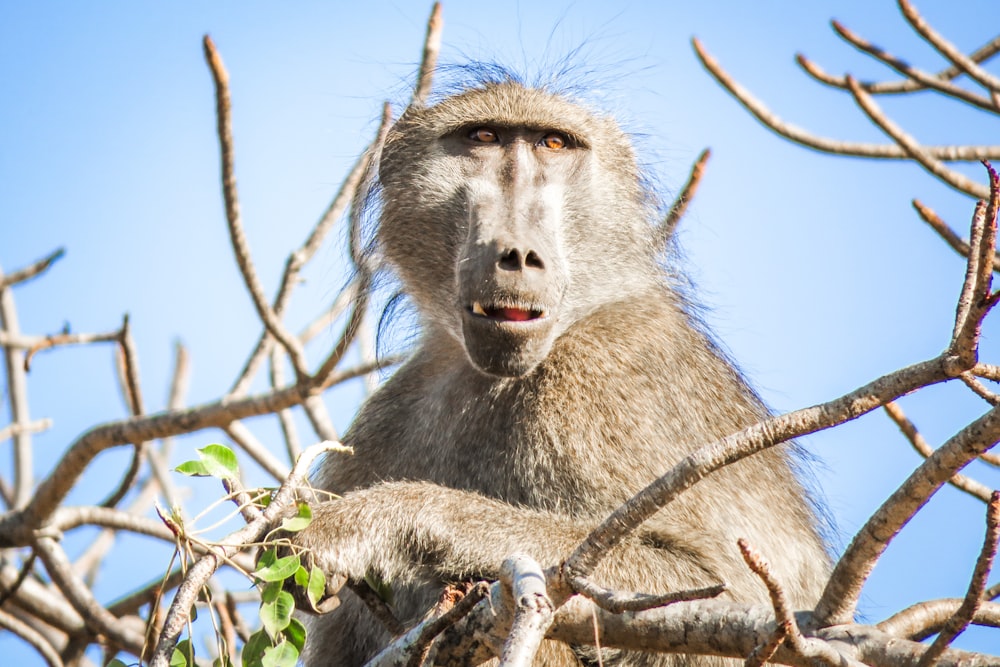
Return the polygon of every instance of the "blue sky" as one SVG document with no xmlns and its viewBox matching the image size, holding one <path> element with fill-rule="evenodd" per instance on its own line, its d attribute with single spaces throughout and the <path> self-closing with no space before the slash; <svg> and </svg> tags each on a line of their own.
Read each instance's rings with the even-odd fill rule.
<svg viewBox="0 0 1000 667">
<path fill-rule="evenodd" d="M 44 277 L 15 291 L 22 328 L 29 333 L 112 330 L 130 312 L 149 406 L 159 409 L 165 400 L 174 340 L 183 339 L 193 358 L 191 404 L 213 399 L 229 387 L 260 331 L 230 254 L 220 197 L 211 80 L 202 58 L 200 38 L 210 32 L 231 73 L 237 170 L 247 233 L 262 280 L 272 293 L 288 253 L 302 241 L 375 128 L 383 99 L 403 102 L 419 56 L 429 2 L 364 2 L 0 3 L 0 266 L 9 272 L 64 245 L 68 255 Z M 892 1 L 808 2 L 516 2 L 500 7 L 460 0 L 445 3 L 444 62 L 491 58 L 530 73 L 544 73 L 573 50 L 594 101 L 621 118 L 666 200 L 682 185 L 691 161 L 708 145 L 714 153 L 697 199 L 680 230 L 685 266 L 706 309 L 705 319 L 774 409 L 784 411 L 831 399 L 883 373 L 935 355 L 946 345 L 964 265 L 914 214 L 909 201 L 917 196 L 957 228 L 966 229 L 973 204 L 912 165 L 830 157 L 784 142 L 760 126 L 702 71 L 688 42 L 695 34 L 734 76 L 789 121 L 836 138 L 881 141 L 881 135 L 844 94 L 813 83 L 792 61 L 800 50 L 833 73 L 849 71 L 865 79 L 893 76 L 839 40 L 827 23 L 833 18 L 926 70 L 942 67 L 937 55 L 909 30 Z M 946 487 L 892 545 L 867 587 L 863 611 L 876 621 L 919 599 L 962 596 L 983 534 L 983 506 Z M 818 480 L 843 535 L 849 537 L 917 464 L 917 456 L 880 412 L 804 441 L 822 461 Z M 56 426 L 34 440 L 39 476 L 86 427 L 123 416 L 108 347 L 66 349 L 38 355 L 29 378 L 33 417 L 52 416 Z M 996 118 L 923 95 L 879 100 L 900 123 L 925 143 L 994 143 Z M 958 386 L 945 386 L 907 397 L 901 404 L 934 445 L 987 409 Z M 917 5 L 938 29 L 967 51 L 992 38 L 1000 13 L 992 0 Z M 342 233 L 317 254 L 290 313 L 295 330 L 333 297 L 345 276 Z M 81 504 L 101 498 L 124 460 L 117 451 L 102 458 L 70 499 Z M 354 386 L 327 398 L 339 428 L 348 425 L 360 391 Z M 135 580 L 103 578 L 97 593 L 110 600 L 153 574 L 144 566 Z M 220 434 L 182 440 L 178 461 Z M 997 360 L 994 324 L 986 326 L 983 358 Z M 981 466 L 969 470 L 986 485 L 1000 486 L 1000 475 Z M 143 542 L 116 555 L 123 568 L 138 558 Z M 963 645 L 987 649 L 986 634 L 972 631 Z M 0 471 L 9 471 L 8 443 L 0 443 Z M 250 426 L 270 435 L 274 426 L 256 420 Z"/>
</svg>

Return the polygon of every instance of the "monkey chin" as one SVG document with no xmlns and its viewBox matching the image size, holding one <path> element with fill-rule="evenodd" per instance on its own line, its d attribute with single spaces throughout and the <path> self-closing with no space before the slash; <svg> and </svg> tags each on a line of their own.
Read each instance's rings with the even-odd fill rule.
<svg viewBox="0 0 1000 667">
<path fill-rule="evenodd" d="M 523 377 L 531 373 L 548 355 L 552 347 L 556 334 L 555 320 L 551 315 L 523 321 L 497 319 L 466 312 L 462 319 L 462 325 L 465 350 L 473 366 L 483 373 L 494 377 L 511 378 Z"/>
</svg>

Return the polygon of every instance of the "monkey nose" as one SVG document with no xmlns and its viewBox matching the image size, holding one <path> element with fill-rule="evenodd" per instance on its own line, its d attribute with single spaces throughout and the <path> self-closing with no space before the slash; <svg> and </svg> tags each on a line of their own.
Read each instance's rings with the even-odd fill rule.
<svg viewBox="0 0 1000 667">
<path fill-rule="evenodd" d="M 545 263 L 539 254 L 533 250 L 524 250 L 516 249 L 507 249 L 499 254 L 496 264 L 501 269 L 509 271 L 522 271 L 527 268 L 531 268 L 541 270 L 545 270 Z"/>
</svg>

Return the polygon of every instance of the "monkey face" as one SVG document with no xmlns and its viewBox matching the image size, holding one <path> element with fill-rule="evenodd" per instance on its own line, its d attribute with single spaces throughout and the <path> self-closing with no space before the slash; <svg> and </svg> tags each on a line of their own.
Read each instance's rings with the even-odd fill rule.
<svg viewBox="0 0 1000 667">
<path fill-rule="evenodd" d="M 642 213 L 633 215 L 642 194 L 636 191 L 635 164 L 625 135 L 614 125 L 557 96 L 511 84 L 500 84 L 454 97 L 434 107 L 408 110 L 389 134 L 379 165 L 384 206 L 378 235 L 384 251 L 419 306 L 429 329 L 443 329 L 461 345 L 470 364 L 486 374 L 504 377 L 526 376 L 546 358 L 556 340 L 572 323 L 604 303 L 620 298 L 622 268 L 644 262 L 653 265 L 635 249 L 643 247 Z"/>
</svg>

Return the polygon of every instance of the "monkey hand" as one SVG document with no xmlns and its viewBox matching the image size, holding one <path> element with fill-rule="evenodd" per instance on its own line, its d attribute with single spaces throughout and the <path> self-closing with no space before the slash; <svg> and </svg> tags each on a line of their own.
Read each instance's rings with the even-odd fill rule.
<svg viewBox="0 0 1000 667">
<path fill-rule="evenodd" d="M 339 591 L 346 585 L 363 581 L 402 582 L 434 578 L 425 554 L 419 555 L 417 543 L 428 537 L 426 523 L 433 513 L 426 507 L 442 494 L 448 495 L 451 490 L 427 484 L 396 483 L 384 484 L 350 493 L 339 499 L 311 504 L 309 513 L 292 507 L 275 521 L 258 558 L 257 577 L 266 582 L 281 581 L 285 590 L 292 594 L 299 609 L 313 614 L 330 612 L 339 605 Z"/>
</svg>

